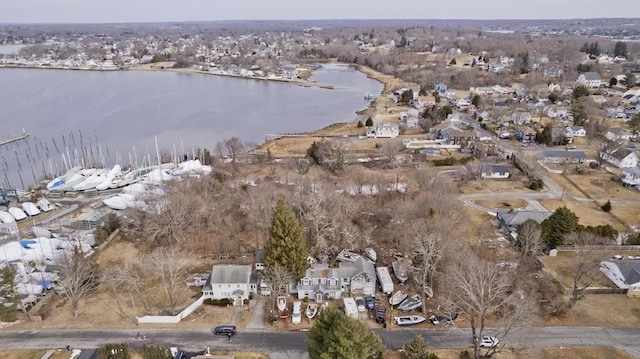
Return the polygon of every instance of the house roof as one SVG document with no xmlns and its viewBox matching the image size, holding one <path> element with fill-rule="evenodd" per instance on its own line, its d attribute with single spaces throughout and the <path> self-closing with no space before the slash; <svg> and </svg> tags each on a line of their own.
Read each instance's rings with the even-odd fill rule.
<svg viewBox="0 0 640 359">
<path fill-rule="evenodd" d="M 621 160 L 633 153 L 632 149 L 625 148 L 616 144 L 611 144 L 603 149 L 604 152 L 612 157 L 616 159 Z"/>
<path fill-rule="evenodd" d="M 590 81 L 592 81 L 601 80 L 601 76 L 596 72 L 586 72 L 581 75 L 583 75 L 585 80 Z"/>
<path fill-rule="evenodd" d="M 340 262 L 339 264 L 340 278 L 351 278 L 361 273 L 367 273 L 370 277 L 375 278 L 376 274 L 374 266 L 371 262 L 361 257 L 357 261 L 353 262 Z"/>
<path fill-rule="evenodd" d="M 576 132 L 580 130 L 584 130 L 584 127 L 582 126 L 570 126 L 569 128 L 572 132 Z"/>
<path fill-rule="evenodd" d="M 498 212 L 497 217 L 508 226 L 518 226 L 530 219 L 534 220 L 538 223 L 542 222 L 550 216 L 551 216 L 553 212 L 525 211 L 513 211 L 515 212 L 499 213 Z"/>
<path fill-rule="evenodd" d="M 636 167 L 632 167 L 628 168 L 624 168 L 623 170 L 623 173 L 628 175 L 640 178 L 640 168 Z"/>
<path fill-rule="evenodd" d="M 210 279 L 210 283 L 223 284 L 248 283 L 250 278 L 251 271 L 251 267 L 252 266 L 248 265 L 217 264 L 219 265 L 213 265 L 212 269 L 212 273 Z"/>
<path fill-rule="evenodd" d="M 634 259 L 622 259 L 624 260 L 619 260 L 612 262 L 617 266 L 621 273 L 624 277 L 626 283 L 630 285 L 636 283 L 640 283 L 640 260 Z"/>
<path fill-rule="evenodd" d="M 544 151 L 544 157 L 547 158 L 561 158 L 582 159 L 586 159 L 586 155 L 583 151 L 579 151 L 557 150 L 546 150 L 548 151 Z"/>
</svg>

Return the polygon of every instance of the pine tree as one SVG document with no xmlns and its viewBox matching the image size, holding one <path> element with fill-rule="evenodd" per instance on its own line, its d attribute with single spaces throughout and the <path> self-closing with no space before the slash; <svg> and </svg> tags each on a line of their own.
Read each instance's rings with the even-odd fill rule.
<svg viewBox="0 0 640 359">
<path fill-rule="evenodd" d="M 265 254 L 264 263 L 266 267 L 270 266 L 279 265 L 285 268 L 296 277 L 300 277 L 304 272 L 307 267 L 307 258 L 308 254 L 307 245 L 298 221 L 294 212 L 283 199 L 279 199 L 275 207 L 270 232 L 269 239 L 265 247 Z"/>
<path fill-rule="evenodd" d="M 408 359 L 438 359 L 438 356 L 433 353 L 429 353 L 426 343 L 421 335 L 416 335 L 411 341 L 404 345 L 403 350 L 403 358 Z"/>
<path fill-rule="evenodd" d="M 545 220 L 542 223 L 543 238 L 549 248 L 553 249 L 562 244 L 566 235 L 576 231 L 579 227 L 579 218 L 570 210 L 564 206 L 555 210 L 553 214 Z"/>
<path fill-rule="evenodd" d="M 310 330 L 307 336 L 309 356 L 312 359 L 364 359 L 380 357 L 383 349 L 383 345 L 379 337 L 375 334 L 369 331 L 364 324 L 348 316 L 338 309 L 334 307 L 330 307 L 322 310 L 318 316 L 314 325 Z"/>
</svg>

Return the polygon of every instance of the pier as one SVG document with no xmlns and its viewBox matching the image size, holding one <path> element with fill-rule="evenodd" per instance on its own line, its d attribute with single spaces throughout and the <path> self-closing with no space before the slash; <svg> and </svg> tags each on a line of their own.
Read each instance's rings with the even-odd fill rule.
<svg viewBox="0 0 640 359">
<path fill-rule="evenodd" d="M 25 139 L 29 137 L 29 134 L 27 133 L 23 130 L 23 132 L 21 135 L 11 138 L 4 140 L 0 140 L 0 146 L 6 145 L 11 143 L 19 141 Z"/>
</svg>

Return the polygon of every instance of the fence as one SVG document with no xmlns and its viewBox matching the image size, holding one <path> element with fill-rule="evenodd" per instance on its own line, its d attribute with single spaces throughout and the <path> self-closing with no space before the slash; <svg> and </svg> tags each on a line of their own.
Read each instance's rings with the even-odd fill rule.
<svg viewBox="0 0 640 359">
<path fill-rule="evenodd" d="M 621 245 L 623 246 L 617 245 L 585 245 L 583 246 L 560 246 L 556 248 L 559 251 L 564 251 L 587 250 L 597 250 L 602 251 L 600 250 L 617 251 L 640 251 L 640 245 Z"/>
<path fill-rule="evenodd" d="M 152 316 L 136 317 L 138 324 L 147 323 L 177 323 L 189 315 L 202 305 L 204 301 L 208 297 L 203 295 L 177 315 L 173 316 Z"/>
</svg>

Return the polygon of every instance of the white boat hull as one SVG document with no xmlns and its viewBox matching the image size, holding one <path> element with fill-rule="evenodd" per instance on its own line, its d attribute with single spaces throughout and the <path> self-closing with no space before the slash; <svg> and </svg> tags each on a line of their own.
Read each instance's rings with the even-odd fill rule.
<svg viewBox="0 0 640 359">
<path fill-rule="evenodd" d="M 414 316 L 406 316 L 394 317 L 394 323 L 399 326 L 409 326 L 418 324 L 422 323 L 426 321 L 426 318 L 422 316 L 416 315 L 412 315 Z"/>
</svg>

